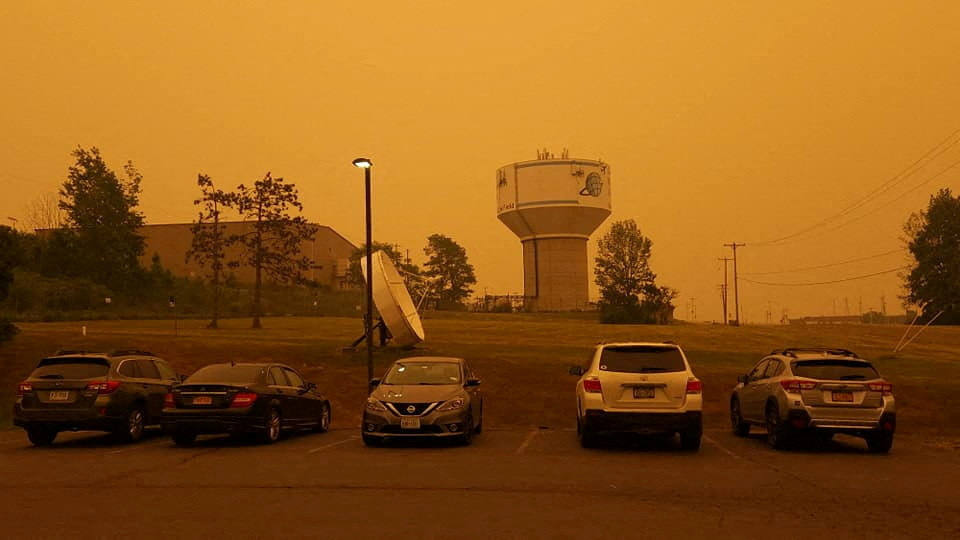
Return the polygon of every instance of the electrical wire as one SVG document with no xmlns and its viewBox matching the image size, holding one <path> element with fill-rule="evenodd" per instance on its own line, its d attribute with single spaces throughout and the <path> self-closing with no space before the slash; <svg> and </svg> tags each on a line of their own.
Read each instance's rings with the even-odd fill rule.
<svg viewBox="0 0 960 540">
<path fill-rule="evenodd" d="M 809 286 L 826 285 L 863 279 L 891 273 L 903 270 L 911 267 L 907 265 L 874 273 L 834 280 L 818 282 L 781 283 L 757 281 L 744 278 L 738 278 L 742 281 L 754 284 L 769 286 L 781 286 L 796 287 Z"/>
<path fill-rule="evenodd" d="M 755 276 L 794 273 L 799 272 L 839 266 L 856 262 L 874 259 L 893 254 L 907 251 L 907 248 L 899 248 L 894 250 L 868 256 L 862 257 L 831 263 L 780 271 L 754 272 L 741 272 L 740 275 Z"/>
<path fill-rule="evenodd" d="M 925 166 L 960 142 L 960 137 L 956 137 L 960 132 L 959 128 L 925 153 L 919 158 L 895 175 L 878 186 L 861 198 L 836 213 L 792 234 L 765 241 L 750 243 L 756 247 L 771 245 L 780 245 L 786 240 L 792 239 L 812 231 L 865 205 L 922 170 Z"/>
</svg>

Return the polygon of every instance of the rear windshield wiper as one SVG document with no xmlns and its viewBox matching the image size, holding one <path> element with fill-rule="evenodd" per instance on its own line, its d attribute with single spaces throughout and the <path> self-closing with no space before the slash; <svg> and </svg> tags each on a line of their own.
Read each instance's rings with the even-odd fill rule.
<svg viewBox="0 0 960 540">
<path fill-rule="evenodd" d="M 839 378 L 839 380 L 850 380 L 857 379 L 862 380 L 867 378 L 863 375 L 853 374 L 851 375 L 846 375 Z"/>
<path fill-rule="evenodd" d="M 645 368 L 641 368 L 641 373 L 654 372 L 662 372 L 669 371 L 669 369 L 668 368 L 658 367 L 643 367 Z"/>
<path fill-rule="evenodd" d="M 49 374 L 45 375 L 41 375 L 36 378 L 43 379 L 64 379 L 63 375 L 55 374 Z"/>
</svg>

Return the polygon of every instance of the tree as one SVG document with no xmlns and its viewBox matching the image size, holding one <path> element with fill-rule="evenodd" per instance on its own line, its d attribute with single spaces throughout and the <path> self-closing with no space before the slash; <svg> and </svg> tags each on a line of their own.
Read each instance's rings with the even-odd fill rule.
<svg viewBox="0 0 960 540">
<path fill-rule="evenodd" d="M 13 269 L 21 263 L 22 257 L 22 252 L 18 233 L 12 228 L 5 226 L 0 226 L 0 303 L 7 298 L 14 279 Z M 17 328 L 10 322 L 0 318 L 0 343 L 9 339 L 18 332 Z"/>
<path fill-rule="evenodd" d="M 598 242 L 598 253 L 595 259 L 595 282 L 599 287 L 601 295 L 600 305 L 602 320 L 606 322 L 629 322 L 662 323 L 669 321 L 673 309 L 672 300 L 678 295 L 676 290 L 655 285 L 656 275 L 650 268 L 649 261 L 652 251 L 652 241 L 642 234 L 636 222 L 632 219 L 614 222 L 609 230 Z"/>
<path fill-rule="evenodd" d="M 77 161 L 69 168 L 68 177 L 60 191 L 60 207 L 66 214 L 65 224 L 76 238 L 78 260 L 73 261 L 86 277 L 115 289 L 128 289 L 142 278 L 143 270 L 138 261 L 144 249 L 144 238 L 137 233 L 144 222 L 143 215 L 137 210 L 142 176 L 129 160 L 124 167 L 125 179 L 120 179 L 105 163 L 96 147 L 86 150 L 79 146 L 72 154 Z"/>
<path fill-rule="evenodd" d="M 424 252 L 428 259 L 424 266 L 424 274 L 433 280 L 433 291 L 438 309 L 447 309 L 461 307 L 464 301 L 473 291 L 470 286 L 476 283 L 473 265 L 469 264 L 465 249 L 452 239 L 442 234 L 434 234 L 429 236 Z"/>
<path fill-rule="evenodd" d="M 26 208 L 26 222 L 29 228 L 36 230 L 53 229 L 58 229 L 63 227 L 65 220 L 63 211 L 60 207 L 59 198 L 53 193 L 45 193 L 40 195 L 29 203 Z"/>
<path fill-rule="evenodd" d="M 904 227 L 908 249 L 915 260 L 905 277 L 905 283 L 908 293 L 905 300 L 922 308 L 922 321 L 928 321 L 938 313 L 944 311 L 936 320 L 936 324 L 960 324 L 960 197 L 954 197 L 950 189 L 942 189 L 935 195 L 931 196 L 927 209 L 911 216 Z"/>
<path fill-rule="evenodd" d="M 223 210 L 233 205 L 233 196 L 216 188 L 209 176 L 200 174 L 197 180 L 202 195 L 193 204 L 200 207 L 197 221 L 192 226 L 192 244 L 186 255 L 186 261 L 195 260 L 200 266 L 208 268 L 213 301 L 212 318 L 207 328 L 218 328 L 219 312 L 223 286 L 224 266 L 230 264 L 226 259 L 225 251 L 227 244 L 226 226 L 221 223 L 220 218 Z"/>
<path fill-rule="evenodd" d="M 302 216 L 290 217 L 291 208 L 302 212 L 302 205 L 298 199 L 298 193 L 293 184 L 286 184 L 282 178 L 273 178 L 269 172 L 250 187 L 241 184 L 231 196 L 234 204 L 244 221 L 251 222 L 251 229 L 241 234 L 231 235 L 228 240 L 229 244 L 239 243 L 242 249 L 242 262 L 254 268 L 255 274 L 252 328 L 261 328 L 261 293 L 264 273 L 273 281 L 279 283 L 299 283 L 303 281 L 303 272 L 309 269 L 312 263 L 309 258 L 301 255 L 301 243 L 314 239 L 315 229 Z"/>
</svg>

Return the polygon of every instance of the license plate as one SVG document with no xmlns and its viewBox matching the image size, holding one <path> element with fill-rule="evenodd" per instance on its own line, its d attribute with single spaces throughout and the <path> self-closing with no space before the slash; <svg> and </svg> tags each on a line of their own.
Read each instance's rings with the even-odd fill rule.
<svg viewBox="0 0 960 540">
<path fill-rule="evenodd" d="M 49 401 L 68 401 L 70 396 L 70 391 L 50 391 L 49 394 Z"/>
<path fill-rule="evenodd" d="M 835 402 L 853 402 L 853 392 L 838 392 L 834 391 L 836 392 L 832 392 L 832 400 Z"/>
<path fill-rule="evenodd" d="M 419 417 L 414 417 L 412 418 L 401 418 L 401 429 L 420 429 L 421 425 Z"/>
<path fill-rule="evenodd" d="M 194 405 L 212 405 L 212 397 L 208 396 L 198 396 L 193 398 L 192 403 Z"/>
<path fill-rule="evenodd" d="M 633 388 L 633 395 L 634 399 L 651 399 L 655 397 L 655 388 L 646 386 L 638 386 Z"/>
</svg>

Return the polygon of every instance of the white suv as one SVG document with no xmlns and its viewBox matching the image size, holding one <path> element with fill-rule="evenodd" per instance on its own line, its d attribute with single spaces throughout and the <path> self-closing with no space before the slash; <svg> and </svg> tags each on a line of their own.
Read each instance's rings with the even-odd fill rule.
<svg viewBox="0 0 960 540">
<path fill-rule="evenodd" d="M 702 382 L 694 376 L 687 359 L 679 345 L 670 342 L 654 343 L 603 343 L 597 346 L 585 367 L 577 366 L 570 369 L 571 374 L 580 376 L 576 389 L 578 435 L 583 447 L 591 447 L 596 444 L 598 435 L 609 433 L 680 433 L 682 449 L 699 450 L 702 433 Z"/>
</svg>

